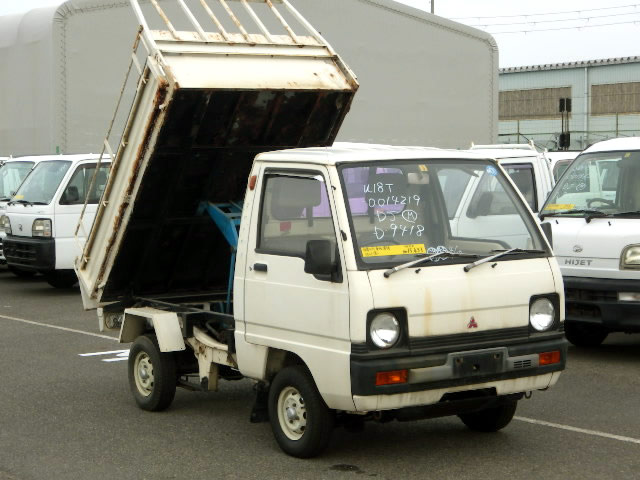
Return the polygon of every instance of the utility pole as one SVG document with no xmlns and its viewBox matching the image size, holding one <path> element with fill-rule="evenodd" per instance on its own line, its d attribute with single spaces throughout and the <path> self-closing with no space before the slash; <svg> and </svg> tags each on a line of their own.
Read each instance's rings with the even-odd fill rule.
<svg viewBox="0 0 640 480">
<path fill-rule="evenodd" d="M 435 0 L 430 0 L 431 8 L 431 14 L 434 14 L 434 6 Z"/>
</svg>

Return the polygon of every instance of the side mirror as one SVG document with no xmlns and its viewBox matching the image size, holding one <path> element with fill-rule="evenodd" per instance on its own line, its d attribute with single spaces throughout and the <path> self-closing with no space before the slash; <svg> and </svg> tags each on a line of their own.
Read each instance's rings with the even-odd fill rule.
<svg viewBox="0 0 640 480">
<path fill-rule="evenodd" d="M 545 223 L 541 223 L 541 227 L 548 241 L 552 248 L 553 248 L 553 240 L 552 227 L 551 223 L 547 222 L 543 222 Z"/>
<path fill-rule="evenodd" d="M 74 204 L 79 202 L 80 198 L 79 194 L 78 187 L 73 185 L 69 185 L 65 190 L 63 196 L 63 200 L 65 204 Z"/>
<path fill-rule="evenodd" d="M 338 283 L 342 281 L 342 276 L 337 264 L 332 259 L 332 246 L 330 240 L 309 240 L 306 245 L 305 260 L 304 269 L 305 273 L 313 274 L 318 280 L 329 281 Z"/>
</svg>

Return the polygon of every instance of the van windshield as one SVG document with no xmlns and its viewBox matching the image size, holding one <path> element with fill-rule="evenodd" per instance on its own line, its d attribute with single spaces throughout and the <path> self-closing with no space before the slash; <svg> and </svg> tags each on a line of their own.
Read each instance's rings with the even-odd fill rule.
<svg viewBox="0 0 640 480">
<path fill-rule="evenodd" d="M 640 151 L 618 151 L 616 152 L 604 152 L 588 153 L 578 156 L 569 166 L 551 193 L 542 211 L 543 216 L 557 215 L 566 216 L 602 216 L 626 214 L 633 214 L 640 211 Z"/>
<path fill-rule="evenodd" d="M 33 166 L 35 162 L 25 161 L 21 161 L 17 162 L 9 162 L 0 168 L 0 201 L 7 201 L 20 185 L 28 174 Z"/>
<path fill-rule="evenodd" d="M 414 257 L 442 252 L 455 255 L 443 255 L 442 262 L 469 263 L 469 257 L 493 255 L 497 251 L 515 248 L 532 251 L 504 259 L 521 258 L 521 255 L 548 255 L 547 247 L 534 220 L 502 171 L 489 161 L 479 161 L 447 159 L 443 160 L 409 160 L 348 164 L 340 167 L 341 176 L 359 266 L 374 268 L 406 262 Z M 441 262 L 429 262 L 426 266 Z"/>
<path fill-rule="evenodd" d="M 14 200 L 40 204 L 49 204 L 52 200 L 60 184 L 71 164 L 71 161 L 59 160 L 53 161 L 43 161 L 37 164 L 31 173 L 22 184 L 14 196 Z"/>
</svg>

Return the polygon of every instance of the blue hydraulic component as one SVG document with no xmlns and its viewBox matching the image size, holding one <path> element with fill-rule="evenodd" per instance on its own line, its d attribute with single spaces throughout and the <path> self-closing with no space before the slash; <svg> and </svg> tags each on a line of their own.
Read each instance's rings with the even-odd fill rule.
<svg viewBox="0 0 640 480">
<path fill-rule="evenodd" d="M 231 313 L 231 295 L 232 291 L 239 231 L 242 212 L 242 202 L 237 202 L 221 203 L 201 202 L 198 208 L 197 214 L 202 214 L 206 211 L 219 229 L 231 247 L 231 259 L 228 286 L 225 308 L 225 313 Z"/>
</svg>

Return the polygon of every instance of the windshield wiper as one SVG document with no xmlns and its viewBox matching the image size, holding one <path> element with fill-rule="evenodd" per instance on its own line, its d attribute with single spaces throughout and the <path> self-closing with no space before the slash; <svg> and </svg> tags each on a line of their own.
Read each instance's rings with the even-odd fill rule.
<svg viewBox="0 0 640 480">
<path fill-rule="evenodd" d="M 464 269 L 465 272 L 469 272 L 473 268 L 484 263 L 486 263 L 499 258 L 503 256 L 511 254 L 524 253 L 532 253 L 536 254 L 543 253 L 548 253 L 544 250 L 536 249 L 530 249 L 513 248 L 506 250 L 491 250 L 498 253 L 478 260 L 465 266 Z"/>
<path fill-rule="evenodd" d="M 456 257 L 472 257 L 476 258 L 479 256 L 476 254 L 470 254 L 459 252 L 449 252 L 443 251 L 428 256 L 422 255 L 417 259 L 410 261 L 392 268 L 384 272 L 384 277 L 387 278 L 392 274 L 396 272 L 413 266 L 419 264 L 423 262 L 430 261 L 437 257 L 443 256 Z"/>
<path fill-rule="evenodd" d="M 31 201 L 20 199 L 22 200 L 13 200 L 8 203 L 8 205 L 19 204 L 26 205 L 24 206 L 43 205 L 47 205 L 49 204 L 45 202 L 35 201 L 31 202 Z"/>
<path fill-rule="evenodd" d="M 557 212 L 543 213 L 540 214 L 539 217 L 542 221 L 543 219 L 548 216 L 562 215 L 569 214 L 585 214 L 585 220 L 589 223 L 592 218 L 599 217 L 608 217 L 612 215 L 596 209 L 576 209 L 572 210 L 565 210 Z"/>
<path fill-rule="evenodd" d="M 613 217 L 626 216 L 640 216 L 640 210 L 635 210 L 637 211 L 632 211 L 620 212 L 609 214 Z"/>
</svg>

